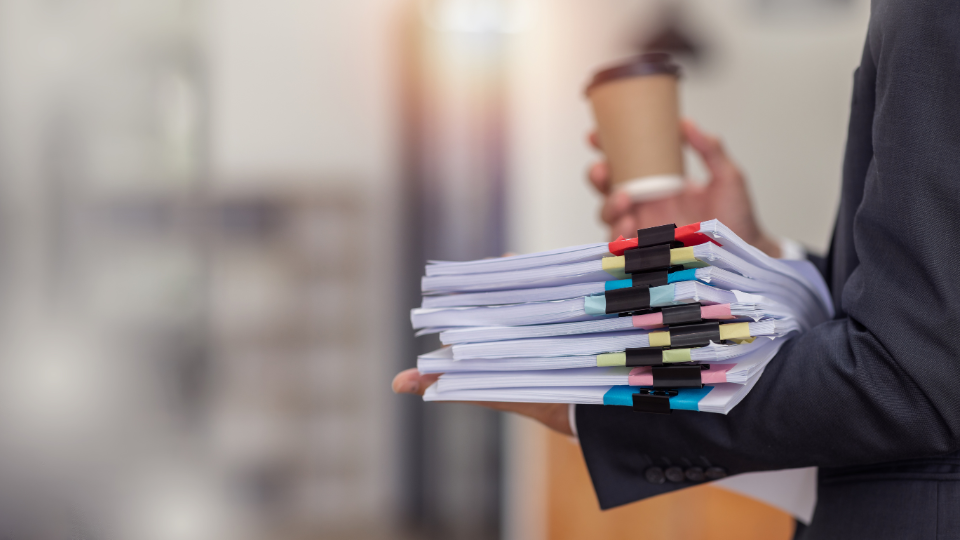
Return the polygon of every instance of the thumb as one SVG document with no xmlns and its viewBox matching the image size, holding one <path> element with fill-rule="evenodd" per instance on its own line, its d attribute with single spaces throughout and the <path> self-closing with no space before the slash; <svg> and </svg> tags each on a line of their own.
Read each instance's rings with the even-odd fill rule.
<svg viewBox="0 0 960 540">
<path fill-rule="evenodd" d="M 431 374 L 421 375 L 415 367 L 401 372 L 396 375 L 392 383 L 392 388 L 394 392 L 400 394 L 404 393 L 415 394 L 422 396 L 426 389 L 440 377 L 440 374 Z"/>
</svg>

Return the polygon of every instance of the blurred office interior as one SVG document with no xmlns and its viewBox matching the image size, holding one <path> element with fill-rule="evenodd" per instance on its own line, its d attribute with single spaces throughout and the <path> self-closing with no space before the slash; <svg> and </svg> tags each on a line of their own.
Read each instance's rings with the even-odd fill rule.
<svg viewBox="0 0 960 540">
<path fill-rule="evenodd" d="M 9 538 L 276 539 L 519 539 L 619 537 L 642 517 L 647 538 L 671 537 L 662 519 L 697 501 L 663 497 L 600 516 L 574 445 L 527 421 L 463 405 L 430 405 L 390 392 L 390 378 L 436 344 L 435 338 L 413 338 L 406 312 L 419 303 L 418 279 L 425 259 L 468 259 L 539 250 L 606 239 L 584 171 L 596 156 L 584 142 L 592 121 L 581 91 L 596 67 L 651 47 L 673 49 L 684 66 L 681 103 L 686 114 L 719 135 L 747 172 L 761 219 L 769 229 L 821 251 L 826 247 L 836 203 L 852 73 L 859 60 L 869 8 L 867 0 L 217 0 L 0 0 L 0 390 L 0 522 Z M 700 538 L 788 537 L 793 522 L 775 509 L 697 489 L 710 508 L 684 524 Z M 741 529 L 710 526 L 733 518 Z M 689 159 L 691 175 L 702 176 L 702 168 Z"/>
</svg>

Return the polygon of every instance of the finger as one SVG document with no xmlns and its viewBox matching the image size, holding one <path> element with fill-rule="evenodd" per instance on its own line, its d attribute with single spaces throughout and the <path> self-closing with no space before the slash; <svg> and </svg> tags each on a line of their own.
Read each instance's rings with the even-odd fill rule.
<svg viewBox="0 0 960 540">
<path fill-rule="evenodd" d="M 610 174 L 609 167 L 606 162 L 597 162 L 592 165 L 588 172 L 588 178 L 595 188 L 602 194 L 609 194 L 611 187 Z"/>
<path fill-rule="evenodd" d="M 599 134 L 595 131 L 591 131 L 588 135 L 588 141 L 590 145 L 594 148 L 598 150 L 602 150 L 600 143 Z"/>
<path fill-rule="evenodd" d="M 681 122 L 681 129 L 686 140 L 693 149 L 698 153 L 715 180 L 726 181 L 734 180 L 740 178 L 739 170 L 728 156 L 719 138 L 705 133 L 692 121 L 686 119 Z"/>
<path fill-rule="evenodd" d="M 631 201 L 629 196 L 626 192 L 619 191 L 607 197 L 604 201 L 603 207 L 601 209 L 601 220 L 609 225 L 613 225 L 623 216 L 629 212 L 631 205 Z"/>
<path fill-rule="evenodd" d="M 629 211 L 619 218 L 615 223 L 611 224 L 611 241 L 619 236 L 623 236 L 629 238 L 635 236 L 637 233 L 638 225 L 637 218 Z"/>
<path fill-rule="evenodd" d="M 401 372 L 396 375 L 392 383 L 392 388 L 395 393 L 402 394 L 404 393 L 415 394 L 422 396 L 426 389 L 438 379 L 441 374 L 429 374 L 421 375 L 415 367 Z"/>
</svg>

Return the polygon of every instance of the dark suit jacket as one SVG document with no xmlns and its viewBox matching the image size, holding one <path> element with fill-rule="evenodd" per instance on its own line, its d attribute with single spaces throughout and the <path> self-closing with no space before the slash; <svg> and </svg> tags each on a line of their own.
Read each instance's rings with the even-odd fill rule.
<svg viewBox="0 0 960 540">
<path fill-rule="evenodd" d="M 662 416 L 635 412 L 625 407 L 577 406 L 578 437 L 602 508 L 608 508 L 692 485 L 691 481 L 652 483 L 644 475 L 651 466 L 719 467 L 729 474 L 810 466 L 821 466 L 821 495 L 813 526 L 832 510 L 823 507 L 834 495 L 823 490 L 832 485 L 853 486 L 871 481 L 861 492 L 847 492 L 836 499 L 885 505 L 884 514 L 911 513 L 906 501 L 952 500 L 960 517 L 960 496 L 946 493 L 960 476 L 960 457 L 944 455 L 960 450 L 960 0 L 874 0 L 862 62 L 856 72 L 844 166 L 841 201 L 830 252 L 822 267 L 838 310 L 837 317 L 788 342 L 747 397 L 728 416 L 681 411 Z M 900 482 L 885 502 L 863 497 L 891 485 L 882 481 Z M 917 482 L 934 481 L 934 493 L 907 495 Z M 882 524 L 882 515 L 858 518 L 851 506 L 842 512 L 850 519 L 871 519 Z M 856 528 L 847 537 L 867 537 L 868 529 Z"/>
</svg>

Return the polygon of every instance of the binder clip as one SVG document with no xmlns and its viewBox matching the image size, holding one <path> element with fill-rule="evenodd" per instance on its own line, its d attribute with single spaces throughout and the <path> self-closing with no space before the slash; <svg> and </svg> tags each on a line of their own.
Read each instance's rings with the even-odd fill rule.
<svg viewBox="0 0 960 540">
<path fill-rule="evenodd" d="M 633 411 L 646 412 L 661 414 L 671 414 L 672 410 L 670 406 L 669 398 L 678 395 L 679 392 L 675 390 L 657 390 L 642 388 L 632 395 Z"/>
<path fill-rule="evenodd" d="M 651 287 L 667 285 L 669 282 L 669 274 L 673 272 L 685 270 L 682 265 L 675 265 L 663 270 L 655 270 L 631 274 L 632 286 L 637 287 L 644 286 Z"/>
</svg>

